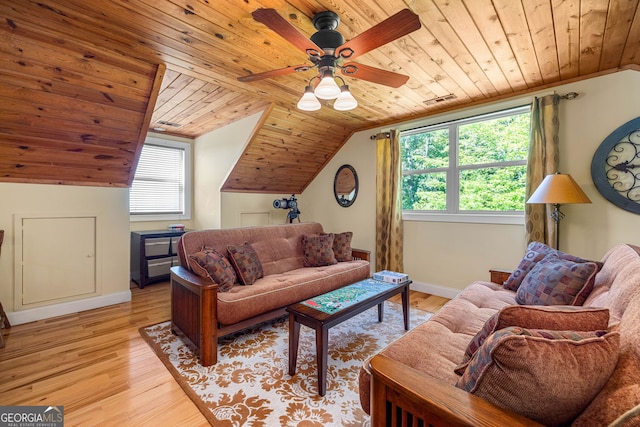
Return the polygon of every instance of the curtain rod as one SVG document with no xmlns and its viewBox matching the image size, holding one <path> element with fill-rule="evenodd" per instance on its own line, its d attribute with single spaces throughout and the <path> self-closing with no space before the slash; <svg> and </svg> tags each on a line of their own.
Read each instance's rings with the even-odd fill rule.
<svg viewBox="0 0 640 427">
<path fill-rule="evenodd" d="M 381 139 L 390 138 L 390 132 L 384 132 L 373 135 L 371 135 L 370 138 L 372 140 L 377 140 Z"/>
<path fill-rule="evenodd" d="M 578 93 L 574 92 L 570 92 L 564 95 L 560 95 L 560 98 L 568 100 L 572 100 L 578 97 L 579 95 Z"/>
<path fill-rule="evenodd" d="M 563 95 L 558 95 L 561 99 L 566 100 L 571 100 L 575 99 L 580 95 L 576 92 L 569 92 Z M 384 132 L 376 134 L 370 136 L 371 141 L 372 140 L 376 140 L 381 139 L 390 138 L 390 132 Z"/>
</svg>

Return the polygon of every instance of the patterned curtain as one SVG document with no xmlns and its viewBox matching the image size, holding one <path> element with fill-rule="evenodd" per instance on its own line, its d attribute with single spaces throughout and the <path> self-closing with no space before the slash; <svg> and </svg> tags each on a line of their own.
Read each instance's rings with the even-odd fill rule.
<svg viewBox="0 0 640 427">
<path fill-rule="evenodd" d="M 527 169 L 526 195 L 525 200 L 535 191 L 546 175 L 557 172 L 559 153 L 559 130 L 558 107 L 561 97 L 555 94 L 533 99 L 531 114 L 531 136 Z M 553 220 L 549 217 L 551 206 L 542 204 L 525 204 L 526 241 L 527 245 L 534 240 L 551 246 L 555 246 L 555 230 Z"/>
<path fill-rule="evenodd" d="M 387 270 L 403 272 L 403 234 L 402 211 L 401 182 L 402 176 L 400 152 L 400 133 L 397 129 L 385 134 L 379 134 L 376 143 L 376 252 L 376 271 Z"/>
</svg>

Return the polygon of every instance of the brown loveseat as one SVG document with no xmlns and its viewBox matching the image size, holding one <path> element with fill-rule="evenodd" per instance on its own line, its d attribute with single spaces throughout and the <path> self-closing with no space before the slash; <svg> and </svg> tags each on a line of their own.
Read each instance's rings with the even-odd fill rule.
<svg viewBox="0 0 640 427">
<path fill-rule="evenodd" d="M 291 304 L 367 278 L 370 274 L 369 251 L 351 249 L 353 260 L 317 267 L 304 267 L 303 262 L 302 236 L 317 236 L 324 232 L 319 223 L 299 223 L 294 224 L 195 231 L 185 233 L 178 242 L 178 252 L 181 266 L 171 268 L 171 314 L 172 330 L 199 353 L 201 365 L 208 366 L 217 363 L 217 338 L 247 327 L 285 314 L 284 308 Z M 226 255 L 228 245 L 243 245 L 249 243 L 259 259 L 264 276 L 250 285 L 235 284 L 228 291 L 222 292 L 219 284 L 206 277 L 195 274 L 189 261 L 189 256 L 208 248 Z"/>
<path fill-rule="evenodd" d="M 465 426 L 505 426 L 540 425 L 532 420 L 455 386 L 460 376 L 453 371 L 463 360 L 467 347 L 489 319 L 502 309 L 523 311 L 522 307 L 516 308 L 516 293 L 500 285 L 510 274 L 492 271 L 492 282 L 476 282 L 470 285 L 429 320 L 415 328 L 381 351 L 365 364 L 360 375 L 360 396 L 363 409 L 371 414 L 373 426 L 394 425 Z M 640 426 L 640 302 L 640 248 L 631 245 L 621 244 L 611 249 L 603 258 L 601 269 L 596 271 L 593 289 L 586 297 L 581 312 L 586 312 L 585 307 L 603 307 L 609 310 L 593 310 L 608 313 L 608 330 L 601 332 L 620 340 L 608 372 L 602 381 L 603 387 L 595 390 L 595 398 L 580 403 L 576 416 L 569 421 L 573 426 Z M 551 407 L 561 403 L 550 399 L 545 402 L 545 389 L 537 393 L 529 393 L 517 409 L 533 402 L 544 402 Z M 543 379 L 561 386 L 577 378 L 565 376 L 563 370 Z M 606 368 L 598 366 L 584 375 L 584 383 L 589 386 L 593 377 L 601 376 Z M 505 392 L 510 396 L 520 385 L 517 374 L 512 379 L 517 384 Z M 524 309 L 537 311 L 554 310 L 532 306 Z M 564 357 L 563 363 L 574 362 Z M 535 380 L 521 386 L 529 387 Z M 493 368 L 502 369 L 496 362 Z M 603 320 L 607 328 L 607 317 Z"/>
</svg>

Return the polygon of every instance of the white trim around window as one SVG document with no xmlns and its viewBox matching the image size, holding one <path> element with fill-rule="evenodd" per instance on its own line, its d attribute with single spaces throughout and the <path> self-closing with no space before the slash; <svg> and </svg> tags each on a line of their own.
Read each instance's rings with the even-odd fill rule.
<svg viewBox="0 0 640 427">
<path fill-rule="evenodd" d="M 524 212 L 502 213 L 480 213 L 476 214 L 472 213 L 457 214 L 422 211 L 403 211 L 403 220 L 408 221 L 450 222 L 451 223 L 470 223 L 491 224 L 514 225 L 524 225 L 525 221 L 524 216 Z"/>
<path fill-rule="evenodd" d="M 431 124 L 429 123 L 402 131 L 402 136 L 406 136 L 445 129 L 449 129 L 449 145 L 450 149 L 447 167 L 437 167 L 428 169 L 428 173 L 447 173 L 447 210 L 403 210 L 403 220 L 461 223 L 475 223 L 524 225 L 524 210 L 510 211 L 460 211 L 459 206 L 459 173 L 465 170 L 484 169 L 494 167 L 526 166 L 526 159 L 510 160 L 501 162 L 458 165 L 458 127 L 466 124 L 494 119 L 529 112 L 530 106 L 522 104 L 489 112 L 484 111 L 479 114 L 470 113 L 467 117 L 447 119 L 446 115 L 441 122 Z M 403 175 L 423 175 L 426 170 L 403 170 Z"/>
</svg>

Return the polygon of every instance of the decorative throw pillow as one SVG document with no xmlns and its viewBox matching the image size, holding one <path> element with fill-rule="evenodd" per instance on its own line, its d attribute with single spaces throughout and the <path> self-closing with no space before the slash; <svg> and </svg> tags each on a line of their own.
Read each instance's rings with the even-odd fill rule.
<svg viewBox="0 0 640 427">
<path fill-rule="evenodd" d="M 255 281 L 263 276 L 263 271 L 261 263 L 254 249 L 249 243 L 245 242 L 242 246 L 232 245 L 228 245 L 227 248 L 230 260 L 242 284 L 247 285 L 252 285 Z"/>
<path fill-rule="evenodd" d="M 576 262 L 559 258 L 554 255 L 549 255 L 537 263 L 525 277 L 517 291 L 516 300 L 517 304 L 538 305 L 582 305 L 593 288 L 598 266 L 592 262 Z"/>
<path fill-rule="evenodd" d="M 490 335 L 499 330 L 512 326 L 535 329 L 584 331 L 603 330 L 608 329 L 609 317 L 609 310 L 605 308 L 566 306 L 528 306 L 513 305 L 505 307 L 496 313 L 486 321 L 483 327 L 472 339 L 467 347 L 462 361 L 454 370 L 458 375 L 462 375 L 467 366 L 469 361 Z"/>
<path fill-rule="evenodd" d="M 503 408 L 508 409 L 548 426 L 567 425 L 582 412 L 603 387 L 613 372 L 617 363 L 620 337 L 618 332 L 594 331 L 585 332 L 567 331 L 551 331 L 509 327 L 496 332 L 490 336 L 472 358 L 467 369 L 455 385 Z"/>
<path fill-rule="evenodd" d="M 218 291 L 225 292 L 232 288 L 237 279 L 236 273 L 226 257 L 220 254 L 215 250 L 211 248 L 205 247 L 202 251 L 189 255 L 188 260 L 189 265 L 193 272 L 200 276 L 211 280 L 219 285 Z"/>
<path fill-rule="evenodd" d="M 587 260 L 571 255 L 550 247 L 544 243 L 538 242 L 531 242 L 528 246 L 525 254 L 519 264 L 504 283 L 504 287 L 511 290 L 516 291 L 526 276 L 537 263 L 549 255 L 554 255 L 561 259 L 572 261 L 577 263 L 592 262 Z M 602 267 L 602 263 L 595 263 L 598 265 L 598 269 Z"/>
<path fill-rule="evenodd" d="M 334 234 L 333 246 L 332 246 L 335 258 L 339 262 L 353 261 L 351 243 L 353 232 L 342 232 L 344 233 Z"/>
<path fill-rule="evenodd" d="M 301 238 L 303 253 L 303 265 L 306 267 L 314 267 L 332 265 L 337 263 L 333 250 L 333 246 L 334 234 L 329 233 L 327 234 L 316 235 L 312 236 L 302 235 Z"/>
</svg>

